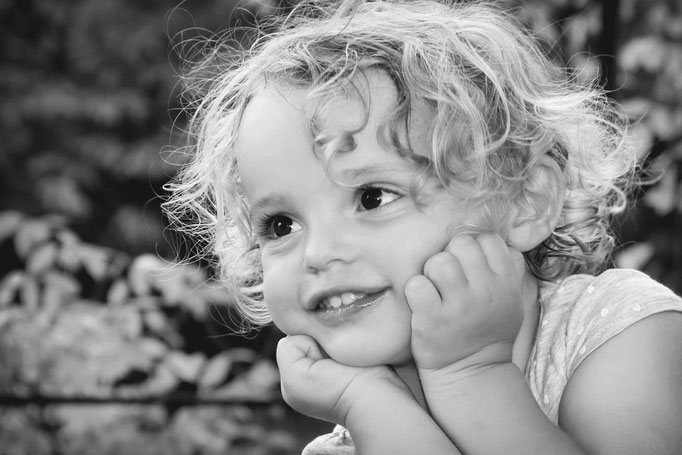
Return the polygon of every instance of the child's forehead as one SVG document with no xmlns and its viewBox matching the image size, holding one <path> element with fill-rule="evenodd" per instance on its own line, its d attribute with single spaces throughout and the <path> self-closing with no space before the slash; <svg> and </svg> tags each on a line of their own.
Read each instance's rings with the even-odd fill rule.
<svg viewBox="0 0 682 455">
<path fill-rule="evenodd" d="M 240 176 L 245 172 L 259 173 L 264 170 L 254 163 L 275 163 L 295 150 L 302 150 L 316 156 L 339 181 L 350 186 L 372 174 L 404 172 L 408 169 L 413 170 L 413 163 L 395 149 L 389 141 L 381 140 L 386 134 L 386 126 L 394 115 L 397 104 L 397 90 L 389 77 L 378 72 L 366 74 L 352 95 L 331 95 L 319 97 L 313 88 L 271 83 L 263 86 L 255 92 L 244 110 L 232 149 Z M 330 143 L 323 142 L 331 136 Z M 351 136 L 350 142 L 343 142 Z"/>
<path fill-rule="evenodd" d="M 275 81 L 259 84 L 250 99 L 246 108 L 246 112 L 257 111 L 268 112 L 268 106 L 277 106 L 282 107 L 281 102 L 286 103 L 290 109 L 312 120 L 322 120 L 331 124 L 342 124 L 346 122 L 349 113 L 356 113 L 364 116 L 366 112 L 374 121 L 375 117 L 383 119 L 397 106 L 398 93 L 395 85 L 388 75 L 378 70 L 370 70 L 361 72 L 349 80 L 338 84 L 324 84 L 304 86 L 297 84 L 290 84 L 286 80 Z"/>
<path fill-rule="evenodd" d="M 246 106 L 239 129 L 247 122 L 282 121 L 282 116 L 286 116 L 287 121 L 304 121 L 309 133 L 335 133 L 351 131 L 363 134 L 376 134 L 397 116 L 399 92 L 392 78 L 385 71 L 370 68 L 359 72 L 351 79 L 342 84 L 299 86 L 280 80 L 259 84 Z M 410 114 L 403 125 L 404 130 L 396 133 L 411 143 L 413 151 L 418 154 L 424 154 L 429 121 L 433 115 L 426 102 L 411 97 Z M 401 128 L 400 124 L 394 124 L 392 128 Z"/>
</svg>

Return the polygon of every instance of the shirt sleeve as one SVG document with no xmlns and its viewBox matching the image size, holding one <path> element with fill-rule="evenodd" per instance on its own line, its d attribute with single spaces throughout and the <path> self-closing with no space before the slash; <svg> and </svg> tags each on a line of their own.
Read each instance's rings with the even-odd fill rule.
<svg viewBox="0 0 682 455">
<path fill-rule="evenodd" d="M 566 330 L 573 334 L 567 347 L 567 370 L 569 377 L 589 354 L 609 340 L 637 322 L 651 315 L 667 311 L 682 311 L 682 299 L 669 289 L 637 270 L 613 269 L 593 278 L 583 290 L 571 315 Z"/>
<path fill-rule="evenodd" d="M 337 425 L 331 433 L 322 435 L 317 437 L 304 448 L 302 455 L 355 455 L 356 453 L 354 444 L 347 429 Z"/>
</svg>

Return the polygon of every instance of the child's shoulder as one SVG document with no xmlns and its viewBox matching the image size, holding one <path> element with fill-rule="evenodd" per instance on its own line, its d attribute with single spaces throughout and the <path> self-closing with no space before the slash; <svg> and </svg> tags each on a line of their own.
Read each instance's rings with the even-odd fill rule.
<svg viewBox="0 0 682 455">
<path fill-rule="evenodd" d="M 651 315 L 667 311 L 675 311 L 682 312 L 682 299 L 670 289 L 641 272 L 628 269 L 610 269 L 596 276 L 586 275 L 572 275 L 557 283 L 546 283 L 541 286 L 540 302 L 542 309 L 542 319 L 536 342 L 548 345 L 561 346 L 566 349 L 567 373 L 570 374 L 586 356 L 607 341 L 635 323 Z"/>
<path fill-rule="evenodd" d="M 620 312 L 631 311 L 635 313 L 647 312 L 647 308 L 654 309 L 661 303 L 680 301 L 680 297 L 667 287 L 651 278 L 643 272 L 630 269 L 610 269 L 596 276 L 581 274 L 572 275 L 556 283 L 542 283 L 541 288 L 540 301 L 544 310 L 561 309 L 563 313 L 570 313 L 575 317 L 582 314 L 589 316 L 599 315 L 604 318 L 613 311 Z"/>
<path fill-rule="evenodd" d="M 578 274 L 570 276 L 558 282 L 542 282 L 540 290 L 541 317 L 532 354 L 527 372 L 527 376 L 534 395 L 547 415 L 556 423 L 558 418 L 559 403 L 569 379 L 588 356 L 607 342 L 638 322 L 650 316 L 668 311 L 682 312 L 682 299 L 671 290 L 640 271 L 624 269 L 612 269 L 595 276 Z"/>
</svg>

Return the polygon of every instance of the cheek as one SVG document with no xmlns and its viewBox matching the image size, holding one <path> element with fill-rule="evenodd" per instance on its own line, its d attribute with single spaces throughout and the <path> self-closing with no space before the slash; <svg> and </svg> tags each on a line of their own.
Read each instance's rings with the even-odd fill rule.
<svg viewBox="0 0 682 455">
<path fill-rule="evenodd" d="M 422 273 L 425 262 L 432 256 L 444 250 L 450 238 L 447 233 L 447 226 L 441 226 L 433 223 L 431 224 L 416 224 L 396 233 L 396 239 L 383 262 L 390 268 L 400 268 L 399 273 L 402 279 L 406 280 L 415 275 Z"/>
<path fill-rule="evenodd" d="M 292 281 L 287 274 L 287 268 L 282 268 L 276 267 L 269 261 L 263 259 L 263 289 L 264 299 L 273 322 L 280 330 L 287 334 L 291 333 L 291 322 L 289 318 L 291 302 L 295 301 L 295 287 L 291 285 Z"/>
</svg>

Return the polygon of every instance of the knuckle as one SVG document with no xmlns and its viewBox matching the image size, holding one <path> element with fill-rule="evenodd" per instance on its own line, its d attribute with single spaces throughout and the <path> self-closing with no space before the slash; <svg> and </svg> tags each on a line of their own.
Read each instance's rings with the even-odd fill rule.
<svg viewBox="0 0 682 455">
<path fill-rule="evenodd" d="M 422 289 L 425 284 L 424 280 L 428 279 L 423 275 L 416 275 L 406 280 L 405 286 L 404 293 L 409 294 L 419 295 Z"/>
<path fill-rule="evenodd" d="M 485 233 L 483 234 L 482 234 L 477 237 L 477 241 L 480 243 L 485 243 L 489 244 L 498 245 L 505 243 L 502 239 L 498 234 L 494 233 Z"/>
<path fill-rule="evenodd" d="M 458 265 L 459 261 L 455 256 L 448 252 L 443 252 L 434 256 L 425 264 L 424 275 L 430 279 L 438 281 L 447 280 L 458 274 L 459 267 Z"/>
<path fill-rule="evenodd" d="M 441 252 L 427 259 L 424 267 L 425 275 L 429 276 L 435 272 L 437 272 L 445 268 L 451 268 L 455 259 L 451 253 L 447 252 Z"/>
<path fill-rule="evenodd" d="M 466 234 L 464 235 L 459 235 L 451 239 L 447 245 L 446 250 L 454 254 L 460 251 L 474 247 L 477 243 L 475 238 L 472 235 Z"/>
</svg>

